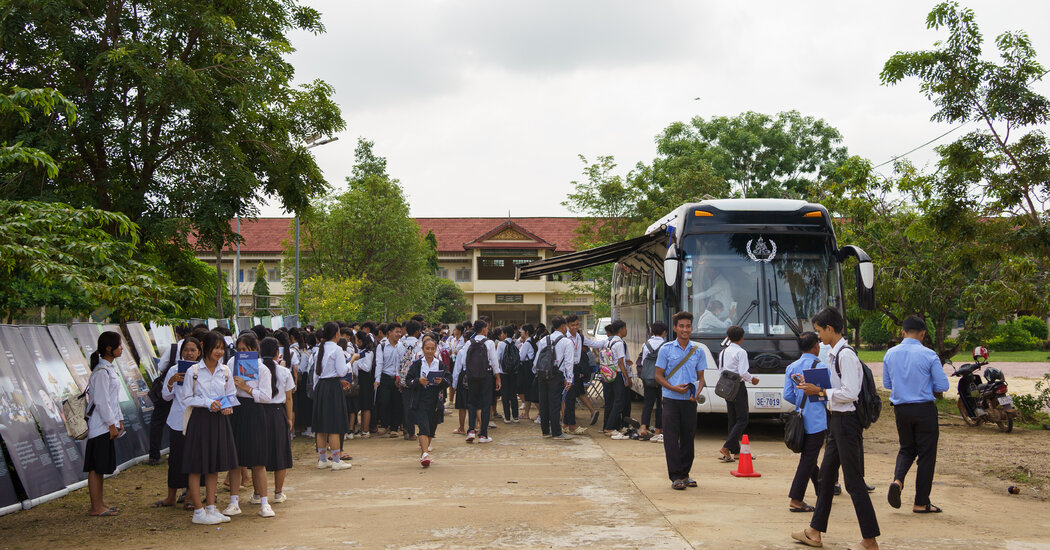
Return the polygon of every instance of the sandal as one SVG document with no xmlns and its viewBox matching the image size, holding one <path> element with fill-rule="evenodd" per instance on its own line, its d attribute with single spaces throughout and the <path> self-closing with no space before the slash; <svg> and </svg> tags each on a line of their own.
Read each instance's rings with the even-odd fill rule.
<svg viewBox="0 0 1050 550">
<path fill-rule="evenodd" d="M 675 480 L 672 484 L 672 488 L 675 490 L 685 490 L 687 486 L 686 481 L 684 480 L 678 479 L 680 480 Z"/>
<path fill-rule="evenodd" d="M 919 510 L 914 510 L 913 508 L 913 513 L 921 514 L 938 513 L 942 513 L 942 509 L 936 506 L 931 504 L 926 504 L 923 509 Z"/>
<path fill-rule="evenodd" d="M 719 461 L 723 463 L 732 463 L 736 461 L 730 456 L 722 455 L 721 455 L 718 458 Z"/>
<path fill-rule="evenodd" d="M 162 500 L 158 500 L 149 506 L 151 508 L 171 507 L 174 505 L 166 503 Z"/>
<path fill-rule="evenodd" d="M 793 539 L 811 547 L 823 547 L 822 541 L 818 541 L 810 538 L 807 534 L 805 529 L 801 530 L 802 531 L 792 533 L 792 537 Z"/>
<path fill-rule="evenodd" d="M 187 511 L 193 511 L 196 509 L 194 505 L 190 502 L 186 502 L 183 506 L 183 509 Z"/>
<path fill-rule="evenodd" d="M 452 432 L 453 434 L 460 435 L 464 435 L 467 433 L 461 429 L 458 428 Z"/>
<path fill-rule="evenodd" d="M 120 511 L 112 507 L 101 513 L 97 514 L 88 514 L 89 516 L 94 517 L 114 517 L 120 515 Z"/>
<path fill-rule="evenodd" d="M 694 480 L 688 477 L 685 481 L 687 487 L 692 487 L 690 488 L 697 487 L 698 483 Z"/>
<path fill-rule="evenodd" d="M 901 507 L 901 497 L 902 487 L 898 483 L 894 482 L 890 484 L 888 493 L 887 498 L 888 498 L 888 502 L 893 508 L 898 509 Z"/>
<path fill-rule="evenodd" d="M 804 502 L 800 507 L 789 506 L 789 511 L 793 513 L 811 513 L 815 511 L 814 507 Z"/>
</svg>

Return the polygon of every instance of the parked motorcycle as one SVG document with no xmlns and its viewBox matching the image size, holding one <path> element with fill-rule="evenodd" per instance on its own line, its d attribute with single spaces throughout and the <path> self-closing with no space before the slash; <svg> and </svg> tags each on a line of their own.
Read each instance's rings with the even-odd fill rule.
<svg viewBox="0 0 1050 550">
<path fill-rule="evenodd" d="M 1002 432 L 1010 432 L 1013 427 L 1013 419 L 1019 415 L 1019 411 L 1013 406 L 1012 398 L 1008 394 L 1008 385 L 1002 372 L 998 369 L 990 366 L 984 369 L 984 382 L 977 372 L 988 364 L 988 350 L 981 345 L 973 350 L 974 363 L 965 364 L 955 370 L 952 376 L 960 377 L 958 388 L 959 397 L 957 403 L 962 418 L 969 426 L 977 426 L 984 422 L 995 423 Z"/>
</svg>

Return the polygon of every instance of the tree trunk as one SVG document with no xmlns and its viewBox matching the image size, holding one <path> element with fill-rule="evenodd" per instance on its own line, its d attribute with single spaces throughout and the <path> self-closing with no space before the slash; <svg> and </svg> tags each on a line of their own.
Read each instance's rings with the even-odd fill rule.
<svg viewBox="0 0 1050 550">
<path fill-rule="evenodd" d="M 218 283 L 216 287 L 216 304 L 217 318 L 224 318 L 223 304 L 222 299 L 222 288 L 228 283 L 223 276 L 221 268 L 222 254 L 221 250 L 222 246 L 218 246 L 216 249 L 216 269 L 218 277 Z"/>
</svg>

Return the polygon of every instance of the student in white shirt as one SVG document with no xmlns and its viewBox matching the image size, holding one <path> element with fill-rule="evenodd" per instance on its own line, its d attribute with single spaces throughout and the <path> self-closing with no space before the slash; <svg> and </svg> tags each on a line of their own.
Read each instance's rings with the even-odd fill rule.
<svg viewBox="0 0 1050 550">
<path fill-rule="evenodd" d="M 663 407 L 662 402 L 662 387 L 654 381 L 654 385 L 644 385 L 643 392 L 644 397 L 641 421 L 640 439 L 649 439 L 658 443 L 663 443 L 662 426 Z M 652 354 L 656 354 L 661 346 L 665 343 L 668 330 L 667 324 L 662 321 L 657 321 L 652 324 L 650 332 L 651 336 L 642 347 L 639 358 L 638 370 L 640 378 L 642 374 L 642 367 L 648 357 Z M 655 433 L 652 419 L 654 408 L 655 410 Z M 654 355 L 654 360 L 659 355 Z"/>
<path fill-rule="evenodd" d="M 99 335 L 95 352 L 91 353 L 90 364 L 91 373 L 86 390 L 88 394 L 88 434 L 83 471 L 88 473 L 88 482 L 91 505 L 89 516 L 116 516 L 120 514 L 119 508 L 106 505 L 103 499 L 103 480 L 105 475 L 112 474 L 116 468 L 115 439 L 124 433 L 124 420 L 119 404 L 121 381 L 112 362 L 123 353 L 122 340 L 118 332 L 106 331 Z"/>
<path fill-rule="evenodd" d="M 268 398 L 261 394 L 256 398 L 260 405 L 266 422 L 267 444 L 266 471 L 274 472 L 275 489 L 272 503 L 280 503 L 286 500 L 283 489 L 288 469 L 293 465 L 290 436 L 292 429 L 292 422 L 289 416 L 292 408 L 292 397 L 295 387 L 290 370 L 274 361 L 280 352 L 279 340 L 267 337 L 260 342 L 261 370 L 265 369 L 270 372 L 271 388 Z M 261 506 L 260 515 L 264 517 L 272 517 L 273 511 L 264 501 L 264 496 L 257 493 L 252 499 L 253 504 L 258 500 Z M 270 508 L 266 514 L 262 514 L 266 508 Z"/>
<path fill-rule="evenodd" d="M 262 506 L 258 515 L 264 517 L 274 517 L 267 503 L 267 478 L 265 474 L 265 468 L 268 452 L 266 423 L 264 413 L 257 399 L 264 403 L 270 400 L 273 380 L 270 370 L 264 367 L 259 369 L 255 380 L 247 380 L 237 375 L 236 355 L 226 364 L 235 375 L 234 380 L 239 406 L 235 407 L 229 420 L 233 431 L 239 467 L 230 472 L 231 491 L 230 504 L 223 511 L 224 516 L 240 515 L 239 496 L 244 468 L 250 469 L 255 494 L 261 498 Z M 236 341 L 236 352 L 259 352 L 259 342 L 255 333 L 251 331 L 244 331 Z"/>
<path fill-rule="evenodd" d="M 386 324 L 386 338 L 380 342 L 377 352 L 377 362 L 375 370 L 377 387 L 376 404 L 379 425 L 385 428 L 375 435 L 386 435 L 391 438 L 399 437 L 398 431 L 401 426 L 403 414 L 401 396 L 397 386 L 397 374 L 400 358 L 397 354 L 397 346 L 402 334 L 400 324 L 395 322 Z"/>
<path fill-rule="evenodd" d="M 312 423 L 316 436 L 316 446 L 318 454 L 318 469 L 330 468 L 335 471 L 350 469 L 352 464 L 341 460 L 342 439 L 348 428 L 348 416 L 342 389 L 341 380 L 350 370 L 342 350 L 336 343 L 339 333 L 339 327 L 337 323 L 330 321 L 324 325 L 320 334 L 323 342 L 319 347 L 314 371 L 316 378 L 315 385 Z"/>
<path fill-rule="evenodd" d="M 563 432 L 561 427 L 560 404 L 572 384 L 573 370 L 573 345 L 567 334 L 567 324 L 563 316 L 555 316 L 551 321 L 552 333 L 548 336 L 539 339 L 537 347 L 537 358 L 547 346 L 553 346 L 555 351 L 553 367 L 549 377 L 545 379 L 537 375 L 539 389 L 540 409 L 539 415 L 541 431 L 544 437 L 549 437 L 556 440 L 569 440 L 573 437 Z M 537 369 L 534 362 L 533 369 Z"/>
<path fill-rule="evenodd" d="M 165 420 L 169 435 L 169 448 L 167 481 L 168 493 L 166 499 L 155 502 L 151 507 L 171 507 L 178 501 L 176 494 L 178 489 L 187 489 L 187 476 L 182 470 L 182 457 L 184 445 L 183 426 L 183 418 L 185 407 L 177 393 L 178 384 L 184 381 L 186 373 L 179 373 L 177 367 L 178 361 L 174 361 L 167 370 L 162 385 L 162 398 L 171 404 Z M 180 359 L 184 361 L 198 362 L 201 358 L 201 343 L 196 337 L 188 336 L 180 341 Z M 192 504 L 186 503 L 186 509 L 192 510 Z"/>
<path fill-rule="evenodd" d="M 371 431 L 375 391 L 374 386 L 374 377 L 372 371 L 376 363 L 375 345 L 369 333 L 362 330 L 355 334 L 358 352 L 358 358 L 352 365 L 360 390 L 357 400 L 357 405 L 360 410 L 360 419 L 359 424 L 362 438 L 371 438 Z"/>
<path fill-rule="evenodd" d="M 606 344 L 611 351 L 617 366 L 617 375 L 611 382 L 603 382 L 603 389 L 606 401 L 604 410 L 605 414 L 604 433 L 611 436 L 615 439 L 630 439 L 627 435 L 618 432 L 627 426 L 627 421 L 630 417 L 630 398 L 628 394 L 630 386 L 630 378 L 628 369 L 632 362 L 627 359 L 627 347 L 623 339 L 626 335 L 627 327 L 625 322 L 619 319 L 613 321 L 608 328 L 611 335 Z"/>
<path fill-rule="evenodd" d="M 593 404 L 587 392 L 587 385 L 593 377 L 587 348 L 598 348 L 605 345 L 607 341 L 597 341 L 589 339 L 584 333 L 580 332 L 580 322 L 578 316 L 574 314 L 566 315 L 567 334 L 574 346 L 574 366 L 573 383 L 566 395 L 562 408 L 563 422 L 566 431 L 571 434 L 580 435 L 586 432 L 587 428 L 577 425 L 575 410 L 575 403 L 578 398 L 590 412 L 590 425 L 596 424 L 599 418 L 599 412 Z"/>
<path fill-rule="evenodd" d="M 535 375 L 532 368 L 537 346 L 535 338 L 535 327 L 530 324 L 524 324 L 521 328 L 521 341 L 519 349 L 519 355 L 520 365 L 518 371 L 517 387 L 519 399 L 524 405 L 523 415 L 518 415 L 525 420 L 531 420 L 530 415 L 532 405 L 539 403 L 538 389 L 535 382 Z"/>
<path fill-rule="evenodd" d="M 229 516 L 221 514 L 215 506 L 215 495 L 219 471 L 229 471 L 238 467 L 233 433 L 229 420 L 233 407 L 222 407 L 221 398 L 235 396 L 236 389 L 231 370 L 221 361 L 227 352 L 223 335 L 214 331 L 209 331 L 202 342 L 203 352 L 202 360 L 188 370 L 179 392 L 182 404 L 190 410 L 188 422 L 184 423 L 185 443 L 183 455 L 183 472 L 188 473 L 188 492 L 195 509 L 192 522 L 196 524 L 212 525 L 230 521 Z M 205 476 L 206 500 L 202 502 L 200 491 L 200 477 Z"/>
<path fill-rule="evenodd" d="M 727 402 L 728 424 L 728 434 L 727 439 L 720 450 L 720 461 L 731 463 L 734 459 L 733 455 L 740 453 L 740 440 L 749 422 L 749 409 L 746 385 L 749 381 L 753 385 L 757 385 L 759 379 L 749 373 L 749 363 L 747 352 L 740 345 L 744 338 L 744 331 L 741 327 L 733 325 L 727 329 L 726 334 L 731 343 L 721 354 L 720 368 L 738 374 L 740 378 L 735 400 Z"/>
<path fill-rule="evenodd" d="M 735 313 L 735 309 L 730 312 L 724 319 L 722 314 L 725 312 L 725 307 L 720 300 L 713 300 L 708 303 L 708 307 L 699 319 L 699 328 L 701 333 L 716 332 L 724 332 L 732 323 L 731 317 Z"/>
<path fill-rule="evenodd" d="M 819 472 L 817 500 L 813 517 L 808 527 L 792 534 L 792 538 L 807 545 L 817 547 L 822 546 L 822 534 L 826 533 L 834 495 L 834 487 L 841 466 L 846 490 L 849 494 L 856 514 L 863 540 L 850 548 L 877 550 L 879 546 L 876 539 L 880 534 L 878 522 L 863 476 L 863 429 L 857 416 L 855 403 L 860 395 L 863 377 L 862 363 L 843 337 L 845 321 L 841 313 L 833 308 L 826 308 L 811 319 L 821 341 L 831 346 L 829 375 L 831 387 L 826 390 L 809 383 L 797 385 L 807 395 L 817 395 L 826 400 L 828 411 L 828 433 L 825 450 Z"/>
<path fill-rule="evenodd" d="M 408 366 L 423 355 L 421 343 L 419 339 L 423 325 L 418 321 L 411 319 L 404 324 L 405 336 L 399 339 L 395 348 L 394 357 L 397 363 L 396 377 L 398 382 L 399 399 L 401 406 L 401 414 L 403 422 L 404 431 L 403 435 L 405 440 L 416 440 L 415 429 L 412 416 L 405 401 L 403 392 L 407 385 L 407 367 L 402 370 L 406 357 L 409 361 Z"/>
<path fill-rule="evenodd" d="M 429 456 L 431 441 L 435 434 L 437 424 L 442 421 L 441 404 L 438 397 L 441 390 L 449 386 L 448 376 L 440 360 L 436 355 L 437 343 L 433 337 L 424 337 L 422 348 L 423 356 L 411 365 L 408 372 L 405 399 L 409 406 L 410 413 L 419 429 L 418 438 L 421 453 L 420 464 L 425 468 L 430 466 L 433 457 Z M 432 375 L 437 377 L 431 380 Z"/>
<path fill-rule="evenodd" d="M 488 338 L 489 326 L 486 321 L 478 320 L 473 325 L 474 335 L 470 337 L 458 356 L 453 374 L 454 382 L 465 379 L 467 383 L 468 430 L 466 438 L 466 443 L 471 443 L 477 438 L 478 443 L 488 443 L 492 441 L 488 434 L 490 416 L 494 391 L 501 389 L 501 372 L 494 342 Z M 477 360 L 477 364 L 472 364 L 472 360 Z"/>
</svg>

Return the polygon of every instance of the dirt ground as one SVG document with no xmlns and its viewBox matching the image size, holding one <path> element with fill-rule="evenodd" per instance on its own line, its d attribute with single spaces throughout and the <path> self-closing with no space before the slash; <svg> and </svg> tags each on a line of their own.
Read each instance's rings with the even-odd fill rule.
<svg viewBox="0 0 1050 550">
<path fill-rule="evenodd" d="M 419 468 L 417 444 L 388 438 L 347 441 L 355 467 L 345 472 L 318 471 L 310 442 L 300 436 L 293 441 L 296 464 L 285 487 L 290 500 L 274 506 L 277 518 L 260 518 L 242 490 L 244 514 L 221 527 L 192 526 L 189 511 L 147 508 L 163 494 L 165 466 L 137 466 L 106 481 L 107 501 L 124 509 L 117 518 L 88 518 L 86 489 L 27 511 L 0 517 L 0 548 L 170 548 L 174 544 L 219 548 L 470 548 L 493 547 L 538 548 L 797 548 L 788 535 L 808 523 L 809 514 L 789 513 L 786 493 L 798 459 L 781 443 L 782 427 L 771 421 L 754 421 L 749 429 L 759 479 L 737 479 L 727 473 L 735 467 L 716 462 L 717 451 L 725 432 L 725 416 L 704 417 L 697 435 L 693 475 L 701 487 L 681 492 L 670 490 L 661 444 L 635 441 L 614 441 L 592 432 L 564 443 L 541 439 L 535 423 L 497 424 L 491 445 L 465 444 L 447 416 L 434 443 L 435 464 L 427 471 Z M 908 506 L 893 511 L 884 497 L 896 454 L 896 436 L 891 409 L 865 435 L 867 479 L 879 488 L 872 496 L 883 534 L 882 548 L 971 548 L 1050 549 L 1046 518 L 1050 516 L 1050 432 L 1021 430 L 1006 435 L 990 427 L 969 428 L 949 417 L 942 418 L 940 453 L 932 500 L 946 511 L 936 516 L 911 514 Z M 848 496 L 837 499 L 825 547 L 842 549 L 860 537 Z M 1021 472 L 1033 482 L 1020 484 L 1004 477 Z M 1021 495 L 1008 495 L 1006 488 L 1011 484 L 1023 486 Z M 909 503 L 913 488 L 909 479 L 904 500 Z M 228 494 L 220 491 L 220 508 L 228 502 Z"/>
</svg>

